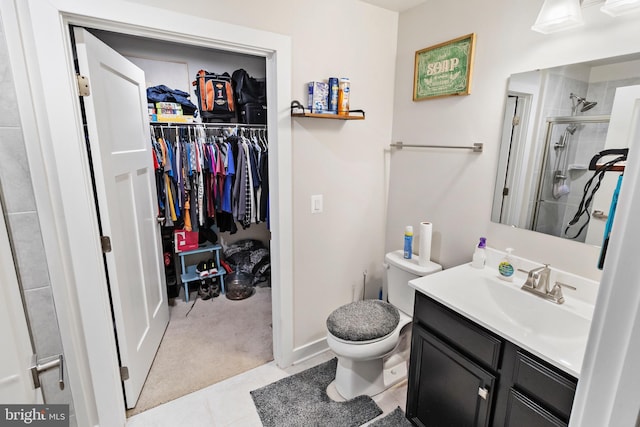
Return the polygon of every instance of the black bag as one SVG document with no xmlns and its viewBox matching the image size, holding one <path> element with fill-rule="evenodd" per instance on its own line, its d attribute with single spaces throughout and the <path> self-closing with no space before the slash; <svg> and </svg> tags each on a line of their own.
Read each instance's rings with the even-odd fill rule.
<svg viewBox="0 0 640 427">
<path fill-rule="evenodd" d="M 266 106 L 256 103 L 248 103 L 241 107 L 240 116 L 240 122 L 247 124 L 266 124 L 266 119 L 267 113 Z"/>
<path fill-rule="evenodd" d="M 243 69 L 239 69 L 233 72 L 232 77 L 235 92 L 238 105 L 241 106 L 250 103 L 254 103 L 261 104 L 266 106 L 267 101 L 266 96 L 266 81 L 263 79 L 257 79 L 252 77 Z"/>
<path fill-rule="evenodd" d="M 201 116 L 204 121 L 230 121 L 236 118 L 235 99 L 231 77 L 226 73 L 220 74 L 210 73 L 204 70 L 199 70 L 193 83 L 198 100 Z"/>
</svg>

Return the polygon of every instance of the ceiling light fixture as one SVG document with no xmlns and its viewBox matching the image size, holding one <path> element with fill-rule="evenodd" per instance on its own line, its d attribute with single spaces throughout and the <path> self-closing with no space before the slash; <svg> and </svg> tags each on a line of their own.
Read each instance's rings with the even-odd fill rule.
<svg viewBox="0 0 640 427">
<path fill-rule="evenodd" d="M 612 16 L 618 16 L 639 11 L 640 11 L 640 0 L 606 0 L 605 4 L 601 8 L 600 10 L 605 13 Z"/>
<path fill-rule="evenodd" d="M 543 34 L 548 34 L 575 28 L 584 24 L 582 17 L 581 0 L 545 0 L 535 23 L 531 28 L 535 31 L 539 32 Z M 617 0 L 618 3 L 626 0 Z M 610 0 L 615 3 L 616 0 Z M 639 0 L 633 0 L 637 3 Z"/>
</svg>

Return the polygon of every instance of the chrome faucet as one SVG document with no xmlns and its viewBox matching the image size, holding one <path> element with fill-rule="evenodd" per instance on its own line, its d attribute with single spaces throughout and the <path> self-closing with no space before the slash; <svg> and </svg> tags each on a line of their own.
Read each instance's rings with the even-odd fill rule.
<svg viewBox="0 0 640 427">
<path fill-rule="evenodd" d="M 543 267 L 539 267 L 531 270 L 528 273 L 527 279 L 523 287 L 529 288 L 538 292 L 546 294 L 549 293 L 549 285 L 550 273 L 549 264 L 545 264 Z"/>
<path fill-rule="evenodd" d="M 523 271 L 528 273 L 527 278 L 521 289 L 546 299 L 559 304 L 564 303 L 564 297 L 563 297 L 560 283 L 556 283 L 551 289 L 550 284 L 550 273 L 549 264 L 545 264 L 543 267 L 539 267 L 528 271 Z M 566 286 L 563 283 L 562 286 Z"/>
</svg>

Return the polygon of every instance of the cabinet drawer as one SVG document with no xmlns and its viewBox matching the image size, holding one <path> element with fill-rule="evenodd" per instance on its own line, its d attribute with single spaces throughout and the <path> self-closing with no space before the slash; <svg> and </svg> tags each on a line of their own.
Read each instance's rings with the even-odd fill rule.
<svg viewBox="0 0 640 427">
<path fill-rule="evenodd" d="M 561 374 L 557 369 L 552 367 L 541 361 L 539 361 L 519 350 L 516 356 L 513 377 L 514 386 L 524 391 L 549 408 L 563 417 L 568 421 L 570 414 L 576 389 L 577 380 L 566 374 Z"/>
<path fill-rule="evenodd" d="M 566 427 L 567 423 L 561 420 L 521 393 L 513 389 L 510 389 L 507 406 L 507 413 L 505 421 L 505 427 Z"/>
<path fill-rule="evenodd" d="M 416 300 L 414 312 L 414 319 L 434 332 L 454 346 L 471 356 L 479 362 L 495 370 L 498 368 L 502 344 L 502 340 L 468 320 L 424 295 L 416 291 Z"/>
</svg>

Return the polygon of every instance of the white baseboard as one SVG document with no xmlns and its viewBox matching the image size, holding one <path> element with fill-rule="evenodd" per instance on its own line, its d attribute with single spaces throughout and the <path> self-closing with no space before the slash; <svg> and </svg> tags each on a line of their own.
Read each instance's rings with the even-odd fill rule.
<svg viewBox="0 0 640 427">
<path fill-rule="evenodd" d="M 295 348 L 293 352 L 293 365 L 297 364 L 328 350 L 329 348 L 325 337 L 316 341 L 312 342 L 300 347 Z"/>
</svg>

